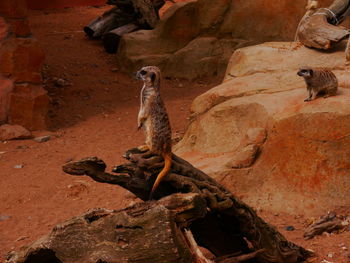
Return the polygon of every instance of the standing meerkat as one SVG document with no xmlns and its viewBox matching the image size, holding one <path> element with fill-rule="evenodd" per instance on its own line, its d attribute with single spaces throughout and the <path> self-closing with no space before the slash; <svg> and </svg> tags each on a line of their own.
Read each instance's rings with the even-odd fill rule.
<svg viewBox="0 0 350 263">
<path fill-rule="evenodd" d="M 319 93 L 324 93 L 324 98 L 336 95 L 338 87 L 338 81 L 336 77 L 333 72 L 327 69 L 321 68 L 314 69 L 308 67 L 304 67 L 299 70 L 297 74 L 302 77 L 303 77 L 306 83 L 309 96 L 303 101 L 309 101 L 314 100 Z"/>
<path fill-rule="evenodd" d="M 143 80 L 144 84 L 140 96 L 140 109 L 138 115 L 138 129 L 143 128 L 145 133 L 146 140 L 145 141 L 146 146 L 141 146 L 140 148 L 146 149 L 155 154 L 162 156 L 164 159 L 164 167 L 158 175 L 150 193 L 150 199 L 164 176 L 170 171 L 172 158 L 171 145 L 171 128 L 168 115 L 163 101 L 160 95 L 160 82 L 161 76 L 159 68 L 155 66 L 146 66 L 139 70 L 136 75 L 137 79 Z"/>
</svg>

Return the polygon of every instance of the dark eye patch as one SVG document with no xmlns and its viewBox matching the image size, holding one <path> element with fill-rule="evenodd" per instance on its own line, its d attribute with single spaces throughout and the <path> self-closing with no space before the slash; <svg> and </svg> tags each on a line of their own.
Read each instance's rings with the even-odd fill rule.
<svg viewBox="0 0 350 263">
<path fill-rule="evenodd" d="M 151 73 L 151 75 L 150 76 L 152 81 L 155 81 L 156 77 L 156 74 L 155 73 Z"/>
<path fill-rule="evenodd" d="M 145 75 L 147 72 L 145 70 L 141 70 L 140 73 L 141 75 Z"/>
</svg>

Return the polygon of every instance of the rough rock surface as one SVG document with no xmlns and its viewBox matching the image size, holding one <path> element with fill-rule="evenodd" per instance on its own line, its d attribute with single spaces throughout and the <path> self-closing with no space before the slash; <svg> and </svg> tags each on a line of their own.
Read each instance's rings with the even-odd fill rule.
<svg viewBox="0 0 350 263">
<path fill-rule="evenodd" d="M 193 119 L 182 141 L 175 146 L 175 152 L 201 169 L 209 173 L 242 197 L 244 201 L 258 208 L 267 208 L 277 211 L 313 213 L 337 205 L 345 205 L 350 203 L 349 191 L 350 187 L 350 79 L 347 75 L 349 68 L 345 65 L 344 44 L 332 53 L 308 49 L 295 43 L 284 43 L 267 43 L 237 50 L 231 58 L 223 83 L 196 98 L 192 105 Z M 311 102 L 303 102 L 307 95 L 304 80 L 296 75 L 298 68 L 303 65 L 328 67 L 333 70 L 339 80 L 340 86 L 337 96 L 325 99 L 321 97 Z"/>
<path fill-rule="evenodd" d="M 210 77 L 223 74 L 232 52 L 238 48 L 256 43 L 261 43 L 265 41 L 280 41 L 293 39 L 299 21 L 305 12 L 306 0 L 286 1 L 276 1 L 264 0 L 260 1 L 250 0 L 192 0 L 178 3 L 167 10 L 158 26 L 153 30 L 137 31 L 123 36 L 117 55 L 122 70 L 131 72 L 147 64 L 157 65 L 161 67 L 165 76 L 170 77 L 193 79 L 200 78 L 204 76 Z M 322 0 L 318 3 L 325 8 L 332 0 Z"/>
<path fill-rule="evenodd" d="M 11 125 L 5 124 L 0 126 L 0 141 L 12 140 L 15 139 L 27 139 L 32 137 L 32 135 L 30 131 L 19 125 Z"/>
</svg>

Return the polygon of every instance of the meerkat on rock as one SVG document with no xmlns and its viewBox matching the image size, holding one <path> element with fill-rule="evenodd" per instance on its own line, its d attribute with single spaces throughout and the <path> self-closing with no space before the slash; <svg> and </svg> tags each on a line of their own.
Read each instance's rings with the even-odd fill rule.
<svg viewBox="0 0 350 263">
<path fill-rule="evenodd" d="M 314 68 L 304 67 L 299 70 L 297 74 L 302 77 L 303 77 L 305 81 L 307 86 L 308 96 L 304 101 L 310 101 L 315 99 L 318 95 L 322 93 L 324 98 L 336 95 L 338 87 L 338 81 L 336 77 L 333 72 L 327 69 L 321 68 Z"/>
<path fill-rule="evenodd" d="M 159 68 L 155 66 L 145 66 L 138 71 L 136 75 L 137 79 L 143 80 L 144 84 L 141 91 L 140 98 L 140 108 L 138 116 L 138 129 L 143 128 L 145 135 L 145 145 L 138 148 L 144 150 L 148 150 L 152 153 L 162 156 L 164 159 L 164 167 L 158 175 L 150 193 L 150 199 L 152 199 L 153 194 L 164 176 L 170 171 L 171 167 L 172 154 L 171 149 L 171 128 L 168 115 L 163 101 L 160 95 L 160 84 L 161 76 Z"/>
</svg>

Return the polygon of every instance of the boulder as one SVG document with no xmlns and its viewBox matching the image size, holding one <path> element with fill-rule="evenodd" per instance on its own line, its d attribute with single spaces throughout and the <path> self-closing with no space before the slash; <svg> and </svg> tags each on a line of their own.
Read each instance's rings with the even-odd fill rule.
<svg viewBox="0 0 350 263">
<path fill-rule="evenodd" d="M 256 207 L 282 212 L 314 214 L 332 207 L 350 203 L 350 135 L 350 79 L 347 75 L 348 68 L 345 64 L 344 49 L 346 45 L 342 45 L 332 53 L 312 50 L 295 43 L 266 43 L 237 50 L 232 56 L 222 84 L 197 97 L 192 104 L 192 119 L 184 138 L 174 148 L 174 152 L 213 176 L 243 198 L 248 203 Z M 307 95 L 305 83 L 296 73 L 299 67 L 304 65 L 313 67 L 322 65 L 333 70 L 339 81 L 340 87 L 337 96 L 324 99 L 322 97 L 310 102 L 303 102 Z"/>
<path fill-rule="evenodd" d="M 124 35 L 117 53 L 117 57 L 122 70 L 129 72 L 134 71 L 145 65 L 158 65 L 161 69 L 165 77 L 183 78 L 192 80 L 198 78 L 220 76 L 224 74 L 227 63 L 234 50 L 253 43 L 261 43 L 265 41 L 288 40 L 294 39 L 295 32 L 299 21 L 305 12 L 305 0 L 287 1 L 274 1 L 264 0 L 260 1 L 248 0 L 191 0 L 189 1 L 176 3 L 166 11 L 157 27 L 153 30 L 143 30 Z M 319 5 L 324 7 L 330 4 L 332 0 L 321 0 Z"/>
<path fill-rule="evenodd" d="M 19 139 L 27 139 L 32 137 L 32 135 L 30 131 L 19 125 L 11 125 L 5 124 L 0 126 L 0 140 L 4 141 L 8 140 Z"/>
</svg>

